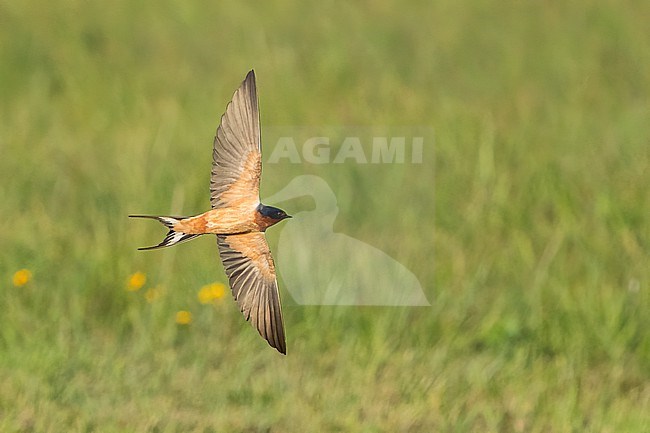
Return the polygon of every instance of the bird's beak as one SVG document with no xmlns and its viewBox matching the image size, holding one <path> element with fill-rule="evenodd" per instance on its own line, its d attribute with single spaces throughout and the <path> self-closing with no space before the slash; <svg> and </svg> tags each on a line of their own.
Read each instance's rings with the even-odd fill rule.
<svg viewBox="0 0 650 433">
<path fill-rule="evenodd" d="M 291 215 L 287 215 L 286 218 L 292 218 L 292 216 Z"/>
</svg>

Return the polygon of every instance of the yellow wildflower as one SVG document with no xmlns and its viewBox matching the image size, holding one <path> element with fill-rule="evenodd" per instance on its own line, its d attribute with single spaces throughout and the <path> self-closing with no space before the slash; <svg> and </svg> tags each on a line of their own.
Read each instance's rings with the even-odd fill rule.
<svg viewBox="0 0 650 433">
<path fill-rule="evenodd" d="M 19 287 L 23 286 L 28 283 L 31 279 L 32 278 L 32 274 L 29 270 L 25 269 L 21 269 L 14 273 L 13 278 L 13 282 L 14 286 Z"/>
<path fill-rule="evenodd" d="M 212 303 L 221 299 L 225 296 L 226 288 L 222 283 L 215 283 L 203 286 L 199 291 L 197 295 L 198 299 L 201 304 L 207 304 Z"/>
<path fill-rule="evenodd" d="M 163 290 L 160 286 L 158 286 L 151 288 L 147 289 L 147 290 L 144 295 L 145 298 L 148 303 L 152 303 L 153 302 L 162 296 Z"/>
<path fill-rule="evenodd" d="M 176 315 L 175 320 L 177 324 L 182 325 L 189 325 L 192 321 L 192 315 L 189 311 L 181 310 L 176 313 Z"/>
<path fill-rule="evenodd" d="M 146 275 L 141 272 L 136 272 L 129 277 L 127 284 L 127 288 L 125 288 L 129 291 L 138 291 L 145 284 L 146 280 Z"/>
</svg>

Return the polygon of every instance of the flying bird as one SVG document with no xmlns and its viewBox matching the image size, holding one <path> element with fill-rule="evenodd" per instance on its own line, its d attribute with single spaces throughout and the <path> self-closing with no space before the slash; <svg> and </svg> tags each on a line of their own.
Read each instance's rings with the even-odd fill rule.
<svg viewBox="0 0 650 433">
<path fill-rule="evenodd" d="M 212 209 L 202 214 L 190 217 L 181 217 L 142 215 L 130 215 L 130 217 L 156 219 L 168 228 L 169 232 L 160 244 L 138 249 L 149 250 L 167 247 L 187 241 L 204 234 L 216 234 L 219 252 L 234 297 L 243 315 L 269 344 L 281 353 L 286 355 L 286 342 L 274 261 L 265 238 L 265 230 L 290 216 L 280 209 L 262 204 L 259 197 L 259 190 L 262 165 L 261 158 L 261 141 L 257 92 L 254 72 L 252 69 L 234 94 L 223 115 L 214 140 L 213 157 L 210 185 L 210 200 Z"/>
</svg>

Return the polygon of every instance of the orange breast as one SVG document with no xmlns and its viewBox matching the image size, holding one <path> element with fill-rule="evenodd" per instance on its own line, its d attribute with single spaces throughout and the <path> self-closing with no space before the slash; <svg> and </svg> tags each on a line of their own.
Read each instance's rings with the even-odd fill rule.
<svg viewBox="0 0 650 433">
<path fill-rule="evenodd" d="M 254 220 L 257 226 L 258 226 L 258 230 L 263 232 L 264 231 L 269 227 L 275 224 L 279 221 L 269 217 L 267 217 L 263 215 L 257 211 L 255 211 Z"/>
</svg>

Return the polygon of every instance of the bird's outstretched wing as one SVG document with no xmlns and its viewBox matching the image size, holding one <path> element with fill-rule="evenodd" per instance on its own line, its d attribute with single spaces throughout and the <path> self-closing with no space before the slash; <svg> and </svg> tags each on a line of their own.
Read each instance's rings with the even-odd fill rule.
<svg viewBox="0 0 650 433">
<path fill-rule="evenodd" d="M 252 232 L 251 233 L 231 235 L 217 235 L 220 255 L 235 299 L 244 317 L 256 327 L 261 336 L 267 340 L 269 344 L 280 352 L 286 355 L 286 346 L 280 299 L 273 260 L 263 232 Z"/>
<path fill-rule="evenodd" d="M 213 151 L 213 160 L 210 187 L 212 208 L 228 207 L 247 208 L 255 208 L 259 202 L 259 186 L 261 171 L 260 131 L 258 103 L 254 71 L 251 70 L 235 93 L 222 118 L 215 137 Z"/>
</svg>

